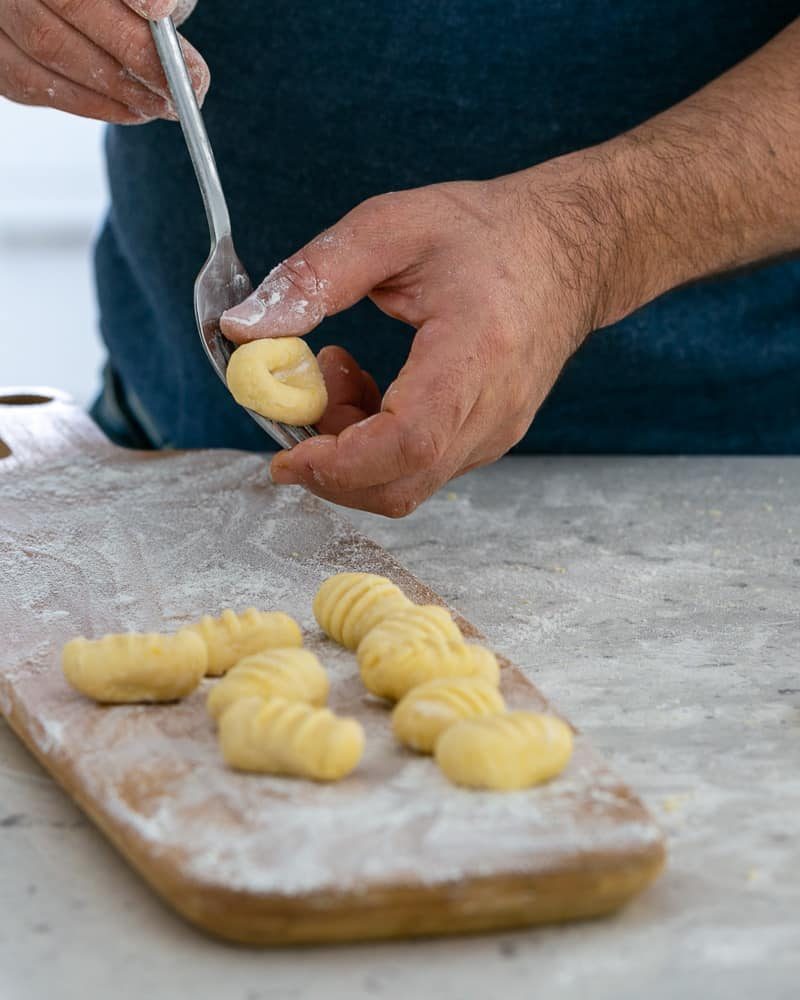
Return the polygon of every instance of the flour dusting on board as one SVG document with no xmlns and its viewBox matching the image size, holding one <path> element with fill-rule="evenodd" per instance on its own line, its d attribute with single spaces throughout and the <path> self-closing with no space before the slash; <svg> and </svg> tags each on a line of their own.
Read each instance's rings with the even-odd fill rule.
<svg viewBox="0 0 800 1000">
<path fill-rule="evenodd" d="M 330 508 L 296 491 L 271 486 L 263 457 L 208 452 L 143 459 L 86 460 L 0 483 L 0 555 L 13 601 L 0 612 L 5 641 L 0 666 L 0 707 L 35 745 L 45 762 L 65 763 L 107 829 L 133 833 L 141 856 L 172 856 L 181 873 L 196 884 L 284 896 L 397 884 L 442 884 L 469 876 L 549 870 L 588 851 L 618 853 L 659 842 L 660 835 L 639 804 L 578 736 L 573 762 L 561 778 L 541 788 L 508 794 L 476 793 L 450 787 L 431 760 L 403 749 L 392 739 L 388 709 L 364 692 L 353 656 L 321 636 L 310 611 L 313 594 L 326 575 L 346 569 L 384 572 L 394 578 L 412 598 L 430 600 L 430 594 Z M 223 765 L 204 705 L 211 680 L 182 704 L 98 708 L 69 689 L 60 674 L 59 655 L 62 644 L 77 633 L 93 637 L 110 631 L 171 629 L 230 606 L 238 610 L 250 606 L 287 611 L 301 621 L 308 646 L 318 653 L 331 674 L 331 708 L 360 718 L 368 738 L 363 762 L 353 776 L 334 786 L 234 773 Z M 503 692 L 510 707 L 546 707 L 546 701 L 512 668 L 503 674 Z"/>
</svg>

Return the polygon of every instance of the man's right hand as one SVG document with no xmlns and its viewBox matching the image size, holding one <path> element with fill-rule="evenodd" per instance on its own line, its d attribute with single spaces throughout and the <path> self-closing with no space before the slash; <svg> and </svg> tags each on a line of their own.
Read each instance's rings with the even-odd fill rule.
<svg viewBox="0 0 800 1000">
<path fill-rule="evenodd" d="M 0 0 L 0 95 L 22 104 L 53 107 L 73 114 L 119 124 L 137 124 L 157 118 L 175 118 L 167 85 L 146 19 L 158 19 L 174 12 L 179 0 Z M 199 101 L 204 98 L 210 81 L 209 69 L 201 56 L 186 40 L 182 39 L 183 50 Z"/>
</svg>

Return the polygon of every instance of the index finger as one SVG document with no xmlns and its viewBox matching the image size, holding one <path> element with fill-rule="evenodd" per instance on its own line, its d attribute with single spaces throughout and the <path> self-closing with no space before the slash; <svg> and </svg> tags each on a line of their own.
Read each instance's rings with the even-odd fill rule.
<svg viewBox="0 0 800 1000">
<path fill-rule="evenodd" d="M 402 225 L 401 210 L 405 197 L 402 192 L 371 199 L 358 205 L 337 223 L 273 269 L 251 295 L 221 316 L 221 330 L 227 338 L 238 344 L 262 337 L 302 336 L 310 332 L 324 319 L 354 305 L 389 278 L 399 275 L 413 263 L 417 249 L 415 228 Z"/>
</svg>

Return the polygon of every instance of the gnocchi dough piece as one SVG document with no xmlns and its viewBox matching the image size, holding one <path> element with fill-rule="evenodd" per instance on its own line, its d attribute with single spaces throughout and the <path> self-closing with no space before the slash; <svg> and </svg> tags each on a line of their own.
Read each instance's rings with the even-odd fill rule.
<svg viewBox="0 0 800 1000">
<path fill-rule="evenodd" d="M 477 643 L 466 643 L 471 666 L 471 668 L 467 675 L 480 677 L 491 682 L 495 687 L 499 685 L 500 676 L 497 658 L 491 650 Z"/>
<path fill-rule="evenodd" d="M 412 749 L 425 753 L 432 753 L 439 737 L 448 727 L 461 720 L 503 712 L 505 708 L 505 703 L 497 687 L 481 677 L 458 677 L 431 680 L 411 689 L 397 705 L 392 714 L 393 731 L 398 740 Z"/>
<path fill-rule="evenodd" d="M 412 606 L 410 601 L 396 585 L 382 576 L 366 573 L 340 573 L 325 580 L 319 589 L 313 603 L 313 612 L 318 623 L 330 638 L 351 650 L 355 650 L 365 635 L 378 623 L 388 616 Z"/>
<path fill-rule="evenodd" d="M 227 385 L 235 400 L 241 405 L 269 419 L 293 425 L 313 424 L 321 418 L 327 406 L 327 390 L 315 356 L 304 340 L 294 337 L 255 340 L 238 347 L 230 358 L 226 374 Z"/>
<path fill-rule="evenodd" d="M 436 743 L 435 758 L 443 773 L 453 783 L 473 788 L 503 790 L 507 791 L 529 787 L 546 781 L 558 775 L 566 766 L 572 754 L 573 738 L 571 728 L 558 717 L 523 711 L 518 711 L 458 722 L 447 729 Z"/>
<path fill-rule="evenodd" d="M 222 715 L 219 722 L 220 747 L 225 761 L 235 769 L 254 772 L 305 777 L 320 781 L 335 781 L 349 774 L 357 765 L 363 753 L 364 735 L 361 725 L 354 719 L 337 717 L 328 708 L 317 708 L 302 702 L 276 697 L 265 700 L 259 697 L 248 697 L 235 701 Z"/>
<path fill-rule="evenodd" d="M 112 634 L 93 641 L 79 636 L 65 644 L 62 654 L 63 673 L 70 685 L 84 695 L 104 703 L 165 702 L 185 697 L 196 688 L 205 674 L 207 663 L 207 649 L 201 638 L 190 629 L 183 629 L 174 634 Z"/>
<path fill-rule="evenodd" d="M 243 658 L 270 648 L 302 647 L 302 634 L 299 626 L 292 618 L 281 612 L 265 612 L 250 608 L 239 614 L 229 609 L 216 618 L 205 616 L 199 622 L 187 627 L 201 636 L 208 650 L 207 674 L 214 676 L 221 675 Z"/>
<path fill-rule="evenodd" d="M 465 643 L 457 626 L 446 609 L 436 606 L 414 606 L 384 620 L 370 630 L 358 647 L 357 655 L 362 679 L 368 690 L 375 695 L 397 701 L 417 685 L 436 678 L 470 676 L 478 676 L 496 686 L 499 682 L 499 667 L 493 652 L 477 645 Z"/>
<path fill-rule="evenodd" d="M 262 698 L 281 697 L 289 701 L 303 701 L 319 707 L 326 703 L 329 689 L 328 676 L 316 656 L 310 651 L 300 648 L 266 650 L 266 651 L 244 658 L 226 674 L 224 678 L 213 687 L 206 701 L 207 711 L 212 718 L 218 719 L 233 702 L 244 697 L 257 696 Z"/>
</svg>

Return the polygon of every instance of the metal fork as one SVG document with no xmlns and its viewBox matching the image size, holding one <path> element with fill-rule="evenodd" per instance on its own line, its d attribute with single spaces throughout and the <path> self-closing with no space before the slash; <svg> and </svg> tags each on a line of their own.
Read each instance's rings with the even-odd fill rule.
<svg viewBox="0 0 800 1000">
<path fill-rule="evenodd" d="M 151 30 L 173 99 L 201 192 L 208 221 L 211 243 L 210 255 L 198 275 L 194 287 L 194 309 L 199 334 L 209 360 L 221 379 L 226 385 L 226 369 L 234 347 L 220 332 L 220 318 L 223 312 L 241 302 L 252 290 L 251 281 L 234 248 L 229 213 L 213 154 L 173 22 L 167 17 L 150 23 Z M 316 431 L 310 426 L 294 426 L 269 420 L 247 408 L 252 419 L 282 447 L 289 449 L 295 444 L 315 435 Z"/>
</svg>

